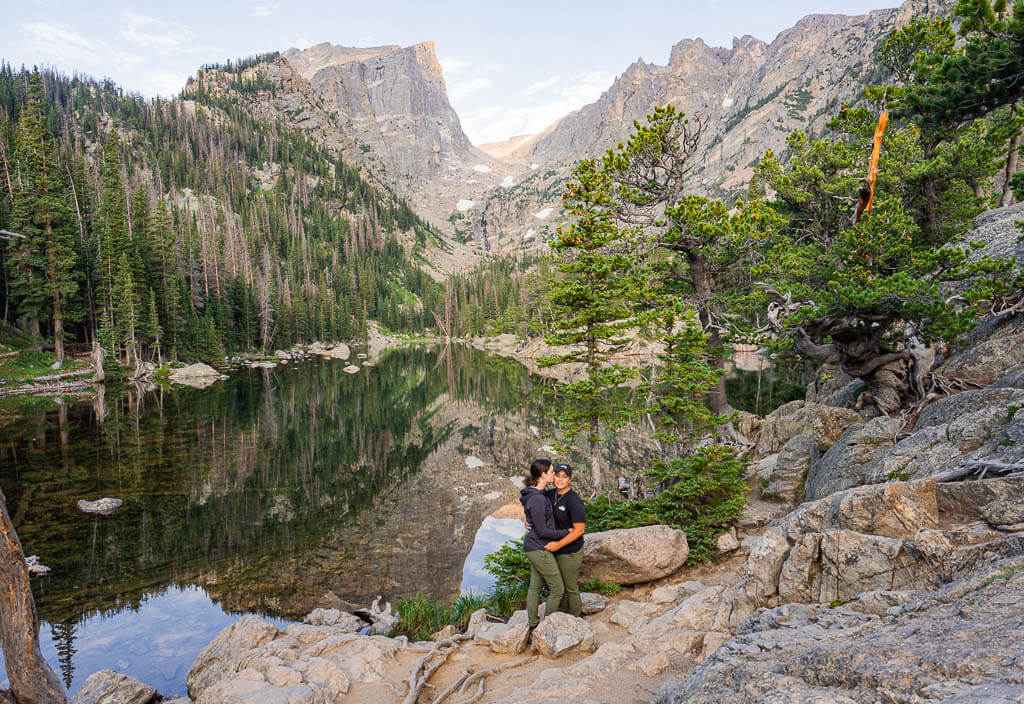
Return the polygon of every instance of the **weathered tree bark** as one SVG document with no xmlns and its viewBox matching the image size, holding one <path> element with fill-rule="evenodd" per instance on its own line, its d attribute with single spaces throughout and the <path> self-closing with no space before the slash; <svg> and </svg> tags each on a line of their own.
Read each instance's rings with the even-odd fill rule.
<svg viewBox="0 0 1024 704">
<path fill-rule="evenodd" d="M 1003 189 L 1000 201 L 1000 206 L 1004 207 L 1013 203 L 1013 193 L 1010 182 L 1014 174 L 1016 173 L 1019 156 L 1019 149 L 1021 145 L 1022 137 L 1020 132 L 1011 139 L 1004 172 L 1004 178 Z"/>
<path fill-rule="evenodd" d="M 688 250 L 687 257 L 691 278 L 695 291 L 695 305 L 702 328 L 708 334 L 707 349 L 710 355 L 712 368 L 718 371 L 725 369 L 725 361 L 721 354 L 722 341 L 718 327 L 713 324 L 710 306 L 711 299 L 713 294 L 711 282 L 703 256 L 693 250 Z M 708 390 L 708 402 L 713 413 L 723 415 L 731 413 L 732 409 L 727 400 L 724 375 L 719 377 L 715 385 Z"/>
<path fill-rule="evenodd" d="M 38 641 L 39 624 L 29 581 L 29 576 L 22 548 L 7 511 L 3 493 L 0 489 L 0 639 L 7 673 L 15 700 L 19 704 L 63 704 L 67 699 L 61 682 L 41 654 Z"/>
</svg>

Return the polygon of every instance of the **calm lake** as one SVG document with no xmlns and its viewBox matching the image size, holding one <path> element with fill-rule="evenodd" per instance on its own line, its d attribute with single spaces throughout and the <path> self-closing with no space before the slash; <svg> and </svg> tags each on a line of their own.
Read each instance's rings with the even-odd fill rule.
<svg viewBox="0 0 1024 704">
<path fill-rule="evenodd" d="M 138 678 L 167 695 L 185 695 L 187 671 L 196 655 L 220 630 L 245 613 L 259 613 L 279 624 L 300 619 L 315 606 L 368 606 L 377 594 L 390 601 L 422 590 L 435 598 L 452 598 L 462 590 L 485 591 L 492 583 L 482 568 L 483 555 L 522 532 L 520 521 L 489 517 L 495 509 L 518 499 L 519 480 L 528 458 L 543 453 L 539 437 L 550 437 L 541 381 L 515 362 L 465 347 L 392 349 L 356 374 L 343 373 L 343 361 L 312 359 L 265 369 L 240 368 L 208 389 L 107 390 L 104 399 L 66 403 L 20 400 L 17 414 L 0 407 L 0 486 L 25 550 L 53 570 L 47 577 L 33 579 L 43 652 L 73 694 L 94 671 L 108 667 Z M 122 508 L 107 517 L 79 512 L 76 501 L 109 496 L 125 500 Z"/>
</svg>

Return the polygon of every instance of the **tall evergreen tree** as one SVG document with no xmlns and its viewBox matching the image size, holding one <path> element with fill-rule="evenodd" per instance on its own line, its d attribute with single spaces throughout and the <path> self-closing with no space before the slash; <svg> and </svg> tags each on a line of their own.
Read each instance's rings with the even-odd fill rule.
<svg viewBox="0 0 1024 704">
<path fill-rule="evenodd" d="M 73 311 L 67 304 L 78 292 L 77 260 L 74 247 L 73 216 L 66 197 L 55 145 L 49 134 L 43 112 L 41 76 L 36 72 L 30 77 L 28 101 L 19 118 L 16 148 L 18 177 L 13 204 L 12 225 L 24 238 L 15 239 L 9 257 L 11 292 L 20 313 L 26 318 L 30 331 L 38 338 L 40 316 L 46 316 L 51 321 L 57 360 L 64 359 L 64 323 Z"/>
<path fill-rule="evenodd" d="M 570 351 L 540 360 L 543 367 L 561 363 L 579 363 L 584 365 L 585 377 L 576 381 L 560 383 L 557 388 L 559 399 L 555 414 L 561 429 L 569 438 L 584 434 L 589 450 L 593 488 L 599 492 L 602 485 L 600 456 L 597 448 L 602 439 L 601 431 L 615 429 L 629 422 L 634 415 L 631 405 L 615 397 L 630 393 L 626 383 L 638 375 L 635 369 L 609 361 L 611 356 L 625 347 L 629 340 L 624 331 L 637 324 L 630 307 L 636 292 L 632 231 L 621 231 L 616 223 L 612 197 L 612 182 L 607 172 L 592 160 L 583 160 L 577 166 L 563 196 L 563 204 L 573 220 L 569 226 L 559 228 L 550 246 L 558 262 L 556 269 L 565 276 L 553 280 L 550 298 L 553 307 L 552 330 L 546 337 L 549 344 L 568 346 Z"/>
</svg>

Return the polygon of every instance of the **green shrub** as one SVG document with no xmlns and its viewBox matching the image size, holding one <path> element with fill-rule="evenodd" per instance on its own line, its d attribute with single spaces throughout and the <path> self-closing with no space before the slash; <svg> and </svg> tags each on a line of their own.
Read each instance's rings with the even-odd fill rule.
<svg viewBox="0 0 1024 704">
<path fill-rule="evenodd" d="M 592 592 L 601 594 L 605 596 L 612 596 L 618 593 L 623 588 L 619 584 L 612 582 L 606 582 L 597 578 L 593 578 L 582 585 L 580 588 L 582 592 Z"/>
<path fill-rule="evenodd" d="M 490 596 L 486 594 L 467 593 L 457 597 L 452 609 L 452 623 L 460 629 L 465 629 L 473 612 L 481 608 L 488 608 L 490 601 Z"/>
<path fill-rule="evenodd" d="M 654 497 L 632 501 L 617 501 L 603 495 L 586 503 L 588 528 L 593 527 L 594 531 L 658 524 L 670 525 L 686 532 L 689 548 L 688 565 L 700 564 L 711 557 L 717 538 L 741 513 L 746 502 L 745 464 L 732 449 L 722 446 L 711 446 L 699 449 L 690 456 L 659 464 L 650 472 L 651 478 L 669 484 L 665 490 Z"/>
<path fill-rule="evenodd" d="M 510 584 L 497 586 L 489 597 L 487 607 L 489 612 L 504 618 L 510 617 L 515 611 L 525 608 L 526 595 L 528 588 L 528 582 L 519 582 Z"/>
<path fill-rule="evenodd" d="M 496 584 L 500 587 L 528 583 L 530 575 L 530 563 L 523 550 L 523 538 L 503 544 L 497 551 L 487 554 L 484 559 L 484 569 L 496 578 Z"/>
<path fill-rule="evenodd" d="M 401 598 L 397 604 L 397 609 L 399 620 L 392 635 L 407 635 L 411 641 L 424 640 L 429 640 L 431 635 L 453 621 L 453 610 L 433 601 L 422 591 L 413 596 Z"/>
</svg>

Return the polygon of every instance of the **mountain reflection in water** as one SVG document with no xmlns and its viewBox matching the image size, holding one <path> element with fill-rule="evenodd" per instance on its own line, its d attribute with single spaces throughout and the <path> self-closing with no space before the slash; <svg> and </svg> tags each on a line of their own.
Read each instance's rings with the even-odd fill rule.
<svg viewBox="0 0 1024 704">
<path fill-rule="evenodd" d="M 144 601 L 173 598 L 177 609 L 186 608 L 199 587 L 223 610 L 298 619 L 312 608 L 346 600 L 365 607 L 378 593 L 390 600 L 422 590 L 437 599 L 458 594 L 465 561 L 483 519 L 498 506 L 517 499 L 522 464 L 540 443 L 528 428 L 550 428 L 544 416 L 541 388 L 520 364 L 467 348 L 453 347 L 448 354 L 422 347 L 387 351 L 375 366 L 352 375 L 343 373 L 344 361 L 315 359 L 270 369 L 240 369 L 208 389 L 106 392 L 105 399 L 62 406 L 16 418 L 0 407 L 0 482 L 24 549 L 52 569 L 50 576 L 33 580 L 37 608 L 67 686 L 80 685 L 76 654 L 83 624 L 144 613 Z M 122 498 L 125 505 L 111 516 L 86 515 L 76 508 L 77 499 Z M 179 663 L 164 667 L 183 683 L 192 654 L 182 670 Z M 152 641 L 166 640 L 166 626 L 153 626 Z M 136 642 L 146 636 L 137 619 L 130 629 Z M 467 467 L 466 455 L 482 458 L 483 467 Z M 104 666 L 118 669 L 116 648 Z"/>
</svg>

